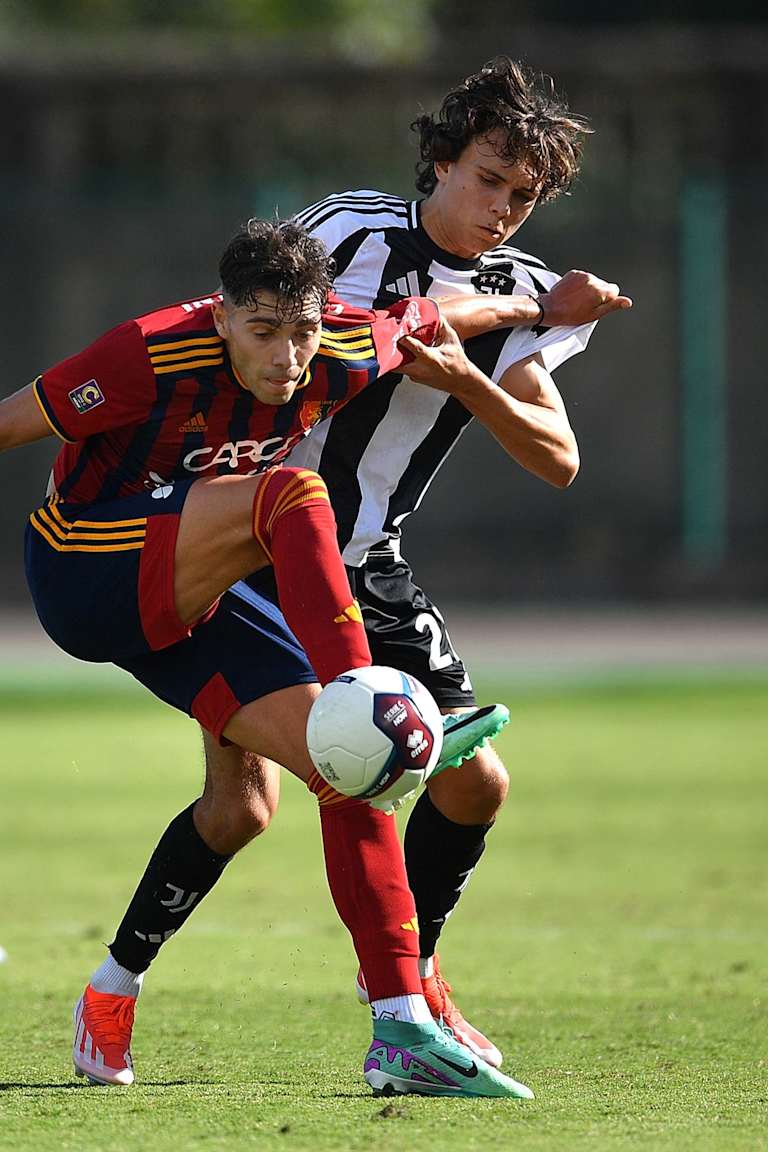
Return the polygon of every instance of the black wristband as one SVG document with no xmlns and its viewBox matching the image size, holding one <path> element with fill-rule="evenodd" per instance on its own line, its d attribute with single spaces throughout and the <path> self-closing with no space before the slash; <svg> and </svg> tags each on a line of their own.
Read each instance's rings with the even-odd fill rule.
<svg viewBox="0 0 768 1152">
<path fill-rule="evenodd" d="M 530 295 L 530 299 L 536 303 L 539 309 L 539 316 L 531 323 L 531 327 L 539 327 L 544 324 L 545 314 L 544 308 L 539 298 Z"/>
</svg>

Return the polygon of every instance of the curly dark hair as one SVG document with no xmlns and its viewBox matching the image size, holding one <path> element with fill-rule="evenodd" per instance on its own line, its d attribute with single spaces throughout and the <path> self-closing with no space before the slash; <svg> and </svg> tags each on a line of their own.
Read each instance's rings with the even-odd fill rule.
<svg viewBox="0 0 768 1152">
<path fill-rule="evenodd" d="M 498 56 L 446 94 L 437 116 L 422 114 L 410 127 L 420 135 L 421 162 L 416 165 L 416 188 L 430 195 L 436 186 L 435 161 L 455 161 L 473 139 L 499 130 L 506 135 L 497 155 L 506 163 L 524 162 L 529 168 L 539 190 L 539 202 L 547 201 L 567 192 L 578 173 L 582 150 L 582 137 L 592 131 L 586 119 L 571 113 L 564 99 L 557 94 L 551 77 L 536 73 L 506 56 Z"/>
<path fill-rule="evenodd" d="M 335 264 L 324 244 L 312 236 L 298 223 L 288 220 L 266 220 L 254 218 L 243 225 L 224 250 L 219 263 L 219 274 L 224 293 L 236 306 L 258 306 L 259 292 L 271 292 L 277 297 L 276 314 L 282 322 L 297 318 L 307 300 L 316 300 L 321 308 L 325 305 L 335 272 Z"/>
</svg>

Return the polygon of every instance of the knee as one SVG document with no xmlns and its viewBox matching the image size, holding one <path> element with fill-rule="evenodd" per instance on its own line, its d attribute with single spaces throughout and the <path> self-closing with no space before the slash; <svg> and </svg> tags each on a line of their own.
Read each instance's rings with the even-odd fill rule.
<svg viewBox="0 0 768 1152">
<path fill-rule="evenodd" d="M 213 850 L 225 854 L 234 854 L 255 838 L 266 831 L 277 809 L 279 797 L 279 769 L 248 752 L 241 752 L 237 762 L 237 771 L 213 773 L 210 764 L 204 792 L 196 808 L 195 817 L 199 832 Z"/>
<path fill-rule="evenodd" d="M 493 805 L 495 812 L 499 810 L 505 802 L 508 794 L 510 782 L 509 775 L 503 763 L 495 751 L 488 746 L 479 751 L 475 759 L 480 761 L 480 767 L 478 789 L 479 793 L 489 805 Z"/>
<path fill-rule="evenodd" d="M 506 769 L 494 749 L 488 746 L 479 750 L 477 754 L 458 769 L 448 769 L 428 784 L 431 800 L 446 818 L 462 824 L 474 824 L 489 823 L 494 819 L 506 800 L 509 788 L 509 777 Z"/>
<path fill-rule="evenodd" d="M 230 797 L 213 799 L 210 795 L 203 795 L 196 806 L 195 819 L 201 836 L 212 850 L 224 855 L 234 855 L 268 828 L 273 812 L 261 801 L 236 800 Z"/>
<path fill-rule="evenodd" d="M 268 828 L 277 810 L 278 804 L 278 795 L 268 788 L 264 788 L 262 778 L 258 775 L 256 779 L 246 778 L 246 782 L 242 802 L 239 808 L 239 819 L 247 842 L 264 833 Z M 246 753 L 245 757 L 247 761 L 250 754 Z"/>
</svg>

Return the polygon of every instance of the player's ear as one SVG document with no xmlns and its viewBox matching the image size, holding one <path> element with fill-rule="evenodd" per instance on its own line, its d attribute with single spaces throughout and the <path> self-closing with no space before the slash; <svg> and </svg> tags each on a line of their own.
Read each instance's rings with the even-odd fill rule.
<svg viewBox="0 0 768 1152">
<path fill-rule="evenodd" d="M 228 318 L 226 309 L 223 302 L 215 301 L 212 306 L 212 313 L 214 324 L 219 335 L 223 339 L 227 339 L 229 332 Z"/>
<path fill-rule="evenodd" d="M 436 178 L 439 183 L 445 182 L 447 178 L 451 162 L 447 160 L 434 160 L 434 170 Z"/>
</svg>

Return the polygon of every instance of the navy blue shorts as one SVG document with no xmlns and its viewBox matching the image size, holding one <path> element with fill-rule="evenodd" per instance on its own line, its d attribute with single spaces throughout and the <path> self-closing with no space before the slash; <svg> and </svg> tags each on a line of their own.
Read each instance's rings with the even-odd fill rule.
<svg viewBox="0 0 768 1152">
<path fill-rule="evenodd" d="M 259 574 L 252 578 L 253 588 L 237 584 L 192 627 L 179 620 L 174 604 L 173 565 L 179 520 L 192 480 L 88 507 L 63 504 L 55 498 L 33 513 L 27 528 L 25 556 L 28 583 L 43 627 L 62 649 L 83 660 L 114 663 L 130 672 L 159 698 L 194 717 L 219 740 L 228 721 L 241 706 L 277 690 L 317 679 L 298 641 L 288 627 L 276 603 L 259 592 Z M 272 585 L 271 568 L 263 578 L 266 586 Z"/>
</svg>

